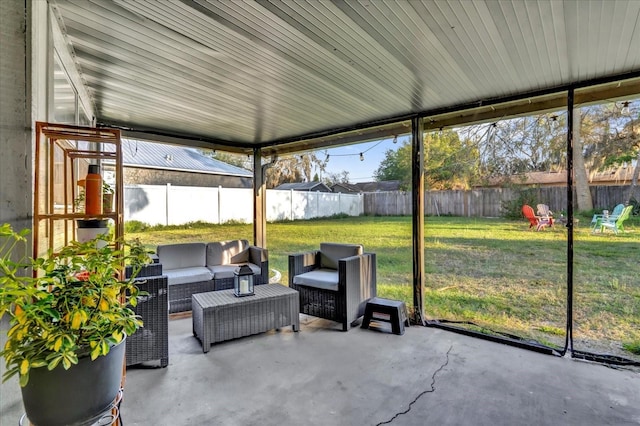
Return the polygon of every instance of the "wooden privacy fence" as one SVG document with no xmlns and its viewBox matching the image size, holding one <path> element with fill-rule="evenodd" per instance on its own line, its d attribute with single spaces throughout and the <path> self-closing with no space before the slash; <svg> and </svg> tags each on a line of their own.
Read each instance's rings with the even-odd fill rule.
<svg viewBox="0 0 640 426">
<path fill-rule="evenodd" d="M 515 188 L 489 188 L 485 189 L 438 191 L 425 191 L 425 214 L 431 216 L 446 215 L 470 217 L 499 217 L 504 215 L 503 208 L 504 203 L 518 198 L 523 189 Z M 368 215 L 411 215 L 411 205 L 412 201 L 410 192 L 373 192 L 364 194 L 364 213 Z M 629 186 L 594 186 L 590 188 L 595 209 L 610 209 L 617 204 L 625 202 L 628 195 Z M 550 206 L 551 210 L 560 212 L 566 210 L 567 200 L 567 187 L 543 187 L 541 188 L 528 188 L 535 200 Z"/>
</svg>

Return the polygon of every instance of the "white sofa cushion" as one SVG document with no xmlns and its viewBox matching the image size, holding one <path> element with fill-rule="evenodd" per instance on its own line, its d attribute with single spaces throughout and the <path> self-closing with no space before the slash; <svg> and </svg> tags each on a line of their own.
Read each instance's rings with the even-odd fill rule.
<svg viewBox="0 0 640 426">
<path fill-rule="evenodd" d="M 212 280 L 213 276 L 211 272 L 208 268 L 203 266 L 195 267 L 173 269 L 165 270 L 163 264 L 163 275 L 166 275 L 168 279 L 168 285 L 172 285 L 206 281 Z"/>
<path fill-rule="evenodd" d="M 355 244 L 322 243 L 320 244 L 321 264 L 321 268 L 338 269 L 338 260 L 349 257 L 363 254 L 363 246 Z"/>
<path fill-rule="evenodd" d="M 338 281 L 339 279 L 337 270 L 331 269 L 317 269 L 295 276 L 293 279 L 293 283 L 297 285 L 301 285 L 329 290 L 338 291 Z"/>
<path fill-rule="evenodd" d="M 179 244 L 173 244 L 159 245 L 157 249 L 157 254 L 160 262 L 163 266 L 163 271 L 194 267 L 205 267 L 206 251 L 206 243 L 181 243 Z"/>
<path fill-rule="evenodd" d="M 234 271 L 242 264 L 228 264 L 226 265 L 222 265 L 208 266 L 208 268 L 212 274 L 214 279 L 219 279 L 232 278 L 234 275 Z M 248 265 L 251 269 L 254 275 L 261 275 L 261 268 L 255 264 L 247 263 L 241 263 Z"/>
<path fill-rule="evenodd" d="M 206 249 L 206 265 L 209 266 L 225 265 L 233 263 L 233 258 L 238 255 L 242 256 L 241 252 L 248 248 L 248 240 L 229 240 L 231 241 L 213 242 L 208 242 Z M 248 251 L 247 253 L 247 261 L 248 259 Z M 238 257 L 234 258 L 238 260 Z M 240 264 L 240 261 L 236 262 Z"/>
</svg>

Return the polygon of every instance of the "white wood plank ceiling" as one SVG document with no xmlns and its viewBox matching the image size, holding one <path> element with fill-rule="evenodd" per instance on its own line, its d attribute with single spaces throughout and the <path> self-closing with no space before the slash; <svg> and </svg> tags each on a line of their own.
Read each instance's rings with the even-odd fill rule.
<svg viewBox="0 0 640 426">
<path fill-rule="evenodd" d="M 583 98 L 601 98 L 640 94 L 640 0 L 449 0 L 260 0 L 49 0 L 94 105 L 98 123 L 132 129 L 140 135 L 146 132 L 193 139 L 193 144 L 223 144 L 243 148 L 271 146 L 271 152 L 293 148 L 279 143 L 296 141 L 298 148 L 394 134 L 406 128 L 409 117 L 422 114 L 436 126 L 472 120 L 472 116 L 503 116 L 509 111 L 531 110 L 532 98 L 537 108 L 562 106 L 569 85 L 583 91 Z M 330 136 L 354 128 L 345 139 Z M 371 124 L 379 124 L 372 130 L 360 131 Z"/>
</svg>

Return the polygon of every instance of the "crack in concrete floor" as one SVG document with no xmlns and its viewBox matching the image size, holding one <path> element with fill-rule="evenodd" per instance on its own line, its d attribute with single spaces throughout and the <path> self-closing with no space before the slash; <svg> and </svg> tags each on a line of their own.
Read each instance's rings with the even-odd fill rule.
<svg viewBox="0 0 640 426">
<path fill-rule="evenodd" d="M 448 365 L 449 361 L 449 355 L 453 347 L 452 345 L 448 350 L 446 354 L 446 360 L 440 367 L 436 369 L 432 375 L 432 379 L 429 390 L 428 388 L 418 394 L 409 404 L 406 410 L 397 413 L 390 418 L 390 419 L 376 424 L 376 426 L 379 426 L 392 423 L 396 419 L 401 416 L 408 413 L 412 408 L 413 404 L 414 404 L 423 396 L 428 393 L 432 393 L 436 391 L 435 385 L 436 379 L 436 375 Z"/>
</svg>

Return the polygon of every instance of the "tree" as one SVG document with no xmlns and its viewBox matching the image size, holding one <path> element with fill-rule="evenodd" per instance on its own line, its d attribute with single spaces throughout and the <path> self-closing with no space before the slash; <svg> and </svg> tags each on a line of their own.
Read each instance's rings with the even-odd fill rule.
<svg viewBox="0 0 640 426">
<path fill-rule="evenodd" d="M 558 171 L 566 169 L 566 115 L 555 113 L 509 119 L 490 124 L 476 125 L 461 129 L 460 133 L 477 146 L 480 160 L 479 169 L 483 179 L 499 176 L 510 177 L 536 171 Z M 599 104 L 574 109 L 574 182 L 577 198 L 577 210 L 592 210 L 592 204 L 589 182 L 590 178 L 597 172 L 635 165 L 628 201 L 635 197 L 640 169 L 640 114 L 638 114 L 639 101 Z M 624 113 L 620 105 L 626 105 L 629 111 Z"/>
<path fill-rule="evenodd" d="M 576 195 L 576 206 L 578 211 L 593 210 L 593 202 L 588 182 L 587 169 L 584 156 L 584 144 L 585 140 L 581 125 L 582 121 L 582 115 L 579 110 L 575 110 L 574 115 L 573 155 L 574 175 L 574 183 Z"/>
<path fill-rule="evenodd" d="M 338 173 L 329 173 L 323 177 L 322 182 L 326 184 L 326 185 L 330 187 L 336 184 L 343 183 L 350 183 L 349 176 L 349 171 L 344 170 Z"/>
<path fill-rule="evenodd" d="M 528 116 L 499 121 L 495 123 L 472 126 L 463 130 L 477 146 L 480 153 L 480 173 L 483 179 L 502 177 L 512 180 L 518 176 L 524 178 L 527 173 L 544 171 L 548 172 L 566 170 L 566 115 L 553 113 L 534 116 Z M 583 124 L 582 116 L 585 112 L 576 108 L 574 115 L 574 182 L 576 189 L 578 210 L 592 210 L 592 203 L 585 163 L 584 146 L 588 146 L 592 137 L 590 127 Z"/>
<path fill-rule="evenodd" d="M 461 140 L 457 132 L 451 130 L 428 133 L 425 138 L 425 174 L 427 187 L 431 189 L 467 189 L 475 179 L 477 174 L 478 151 L 468 140 Z"/>
<path fill-rule="evenodd" d="M 640 192 L 638 189 L 638 181 L 640 177 L 640 111 L 637 111 L 634 119 L 631 120 L 625 127 L 625 137 L 630 140 L 632 146 L 632 150 L 635 150 L 635 165 L 628 197 L 627 198 L 628 203 L 640 201 Z M 633 153 L 632 153 L 620 159 L 626 162 L 632 163 Z"/>
<path fill-rule="evenodd" d="M 320 160 L 315 153 L 305 153 L 307 154 L 289 156 L 277 159 L 274 165 L 266 169 L 265 180 L 267 188 L 274 188 L 284 183 L 299 182 L 308 182 L 312 181 L 312 173 L 315 171 L 323 172 L 326 168 L 326 161 Z"/>
<path fill-rule="evenodd" d="M 205 156 L 224 162 L 228 164 L 248 170 L 252 170 L 251 159 L 247 155 L 241 154 L 237 154 L 212 150 L 208 149 L 199 149 L 200 153 Z"/>
<path fill-rule="evenodd" d="M 425 134 L 424 142 L 426 186 L 430 189 L 441 189 L 468 188 L 474 179 L 478 154 L 477 149 L 471 144 L 460 139 L 456 131 L 449 130 Z M 411 143 L 406 139 L 396 150 L 387 150 L 384 158 L 374 173 L 375 178 L 379 181 L 396 180 L 400 181 L 400 187 L 404 190 L 409 190 L 411 186 Z"/>
<path fill-rule="evenodd" d="M 632 101 L 623 103 L 629 111 L 624 111 L 618 103 L 611 103 L 583 108 L 583 125 L 581 129 L 586 141 L 584 150 L 585 162 L 588 166 L 592 174 L 598 171 L 603 171 L 623 167 L 630 167 L 635 163 L 630 190 L 626 201 L 637 200 L 638 180 L 640 173 L 640 101 Z"/>
<path fill-rule="evenodd" d="M 395 150 L 389 149 L 385 152 L 385 156 L 378 168 L 374 173 L 374 176 L 377 181 L 390 181 L 395 180 L 400 181 L 400 189 L 407 190 L 411 188 L 411 144 L 406 140 Z"/>
<path fill-rule="evenodd" d="M 479 172 L 484 179 L 500 176 L 510 176 L 535 171 L 563 170 L 566 156 L 566 144 L 558 117 L 554 115 L 542 115 L 515 118 L 488 124 L 476 125 L 461 129 L 461 133 L 468 139 L 468 143 L 475 145 L 479 155 Z M 558 144 L 561 139 L 562 143 Z"/>
</svg>

